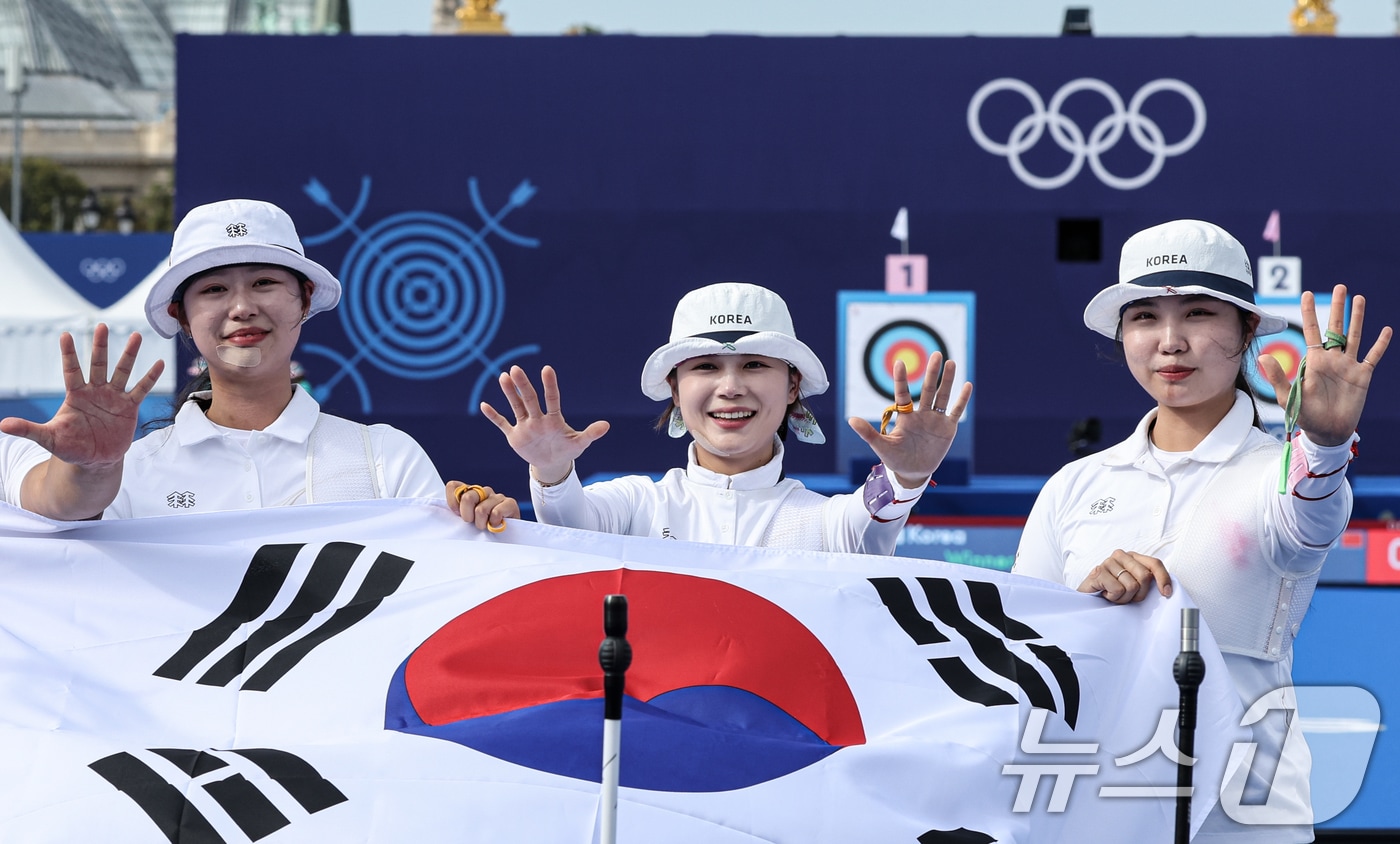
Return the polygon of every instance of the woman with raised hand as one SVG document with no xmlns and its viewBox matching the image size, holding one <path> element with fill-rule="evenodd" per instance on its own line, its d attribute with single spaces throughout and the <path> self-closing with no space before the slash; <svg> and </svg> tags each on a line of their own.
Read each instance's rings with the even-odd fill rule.
<svg viewBox="0 0 1400 844">
<path fill-rule="evenodd" d="M 1244 376 L 1253 340 L 1283 330 L 1288 323 L 1255 304 L 1252 269 L 1243 246 L 1220 227 L 1197 220 L 1177 220 L 1136 233 L 1123 245 L 1118 282 L 1096 295 L 1083 313 L 1087 327 L 1118 342 L 1130 371 L 1155 405 L 1125 442 L 1065 466 L 1046 483 L 1032 509 L 1018 549 L 1014 572 L 1059 582 L 1118 604 L 1139 602 L 1155 589 L 1168 595 L 1175 583 L 1185 587 L 1215 637 L 1246 711 L 1258 705 L 1274 712 L 1252 726 L 1259 749 L 1247 781 L 1227 789 L 1195 841 L 1313 841 L 1309 780 L 1311 758 L 1300 731 L 1291 683 L 1292 644 L 1309 603 L 1328 549 L 1350 520 L 1352 497 L 1344 476 L 1359 439 L 1356 430 L 1374 370 L 1393 334 L 1389 327 L 1363 352 L 1364 297 L 1352 298 L 1350 327 L 1343 328 L 1347 288 L 1334 287 L 1327 327 L 1320 328 L 1311 292 L 1301 295 L 1306 359 L 1292 388 L 1278 361 L 1266 354 L 1257 360 L 1289 416 L 1287 445 L 1264 432 Z"/>
<path fill-rule="evenodd" d="M 956 367 L 935 355 L 927 370 L 916 409 L 902 364 L 896 364 L 896 425 L 887 434 L 856 418 L 849 423 L 881 459 L 856 493 L 827 498 L 784 476 L 782 464 L 789 433 L 804 442 L 821 443 L 825 438 L 802 398 L 826 391 L 827 373 L 813 352 L 796 337 L 786 303 L 774 292 L 751 284 L 721 283 L 694 290 L 682 298 L 675 311 L 670 339 L 650 356 L 642 371 L 641 388 L 650 399 L 670 401 L 657 424 L 673 437 L 691 437 L 687 466 L 670 470 L 660 481 L 633 475 L 582 486 L 573 462 L 609 427 L 597 421 L 578 432 L 563 419 L 556 375 L 550 366 L 542 370 L 543 403 L 527 375 L 518 366 L 500 376 L 500 385 L 514 415 L 513 423 L 485 402 L 480 410 L 502 430 L 513 449 L 528 463 L 535 514 L 540 522 L 615 533 L 727 544 L 892 554 L 900 529 L 947 452 L 973 388 L 965 383 L 950 406 Z"/>
<path fill-rule="evenodd" d="M 291 358 L 306 319 L 337 306 L 342 285 L 326 268 L 306 257 L 292 221 L 282 209 L 262 201 L 235 198 L 191 209 L 176 229 L 169 267 L 147 295 L 146 316 L 162 337 L 181 335 L 196 348 L 208 367 L 178 395 L 174 423 L 142 438 L 128 451 L 122 487 L 107 516 L 134 517 L 382 498 L 436 497 L 444 487 L 427 454 L 410 436 L 385 424 L 363 425 L 323 413 L 309 393 L 292 385 Z M 512 500 L 500 500 L 492 515 L 494 522 L 519 513 Z"/>
<path fill-rule="evenodd" d="M 94 330 L 88 377 L 84 377 L 72 336 L 65 332 L 59 338 L 66 397 L 54 416 L 45 424 L 12 417 L 0 421 L 0 500 L 58 520 L 83 520 L 99 517 L 116 495 L 121 482 L 123 457 L 132 443 L 141 403 L 162 373 L 165 362 L 158 360 L 128 391 L 127 387 L 141 343 L 140 335 L 132 334 L 108 378 L 108 328 L 99 323 Z"/>
</svg>

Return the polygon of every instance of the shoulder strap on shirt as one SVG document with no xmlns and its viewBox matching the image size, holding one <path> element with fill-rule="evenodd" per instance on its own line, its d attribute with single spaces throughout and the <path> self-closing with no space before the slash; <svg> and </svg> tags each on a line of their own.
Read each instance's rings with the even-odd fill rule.
<svg viewBox="0 0 1400 844">
<path fill-rule="evenodd" d="M 384 497 L 375 468 L 368 427 L 352 421 L 321 413 L 308 439 L 306 471 L 306 503 L 315 503 L 375 499 Z"/>
</svg>

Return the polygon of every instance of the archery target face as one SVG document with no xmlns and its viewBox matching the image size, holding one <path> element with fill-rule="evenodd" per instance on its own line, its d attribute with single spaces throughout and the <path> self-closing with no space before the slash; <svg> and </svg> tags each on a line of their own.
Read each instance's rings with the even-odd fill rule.
<svg viewBox="0 0 1400 844">
<path fill-rule="evenodd" d="M 1263 355 L 1270 355 L 1278 361 L 1290 382 L 1296 380 L 1301 363 L 1307 351 L 1302 329 L 1301 306 L 1296 302 L 1288 304 L 1266 304 L 1269 311 L 1288 320 L 1288 327 L 1279 333 L 1257 338 L 1250 351 L 1250 359 L 1246 365 L 1246 379 L 1255 396 L 1261 420 L 1267 425 L 1283 425 L 1284 413 L 1278 403 L 1279 399 L 1256 360 Z M 1330 296 L 1317 296 L 1317 318 L 1320 329 L 1325 331 L 1330 317 Z"/>
<path fill-rule="evenodd" d="M 931 356 L 936 353 L 947 357 L 948 351 L 943 339 L 933 327 L 916 320 L 900 320 L 879 327 L 866 345 L 862 357 L 866 382 L 889 401 L 894 401 L 896 392 L 894 377 L 895 364 L 902 361 L 905 370 L 912 378 L 925 371 Z M 920 396 L 922 384 L 916 382 L 910 384 L 910 393 L 916 399 Z"/>
<path fill-rule="evenodd" d="M 954 391 L 966 379 L 971 366 L 970 353 L 971 310 L 966 302 L 926 301 L 923 297 L 895 296 L 886 301 L 854 301 L 846 304 L 843 370 L 844 414 L 878 421 L 885 408 L 895 402 L 894 364 L 903 361 L 908 377 L 911 396 L 917 402 L 920 397 L 923 376 L 930 359 L 936 353 L 957 362 L 958 370 Z"/>
<path fill-rule="evenodd" d="M 1300 327 L 1290 322 L 1288 327 L 1280 333 L 1264 337 L 1256 341 L 1259 348 L 1256 358 L 1261 355 L 1269 355 L 1278 361 L 1290 382 L 1296 379 L 1301 363 L 1306 352 L 1306 344 Z M 1255 395 L 1262 400 L 1275 403 L 1277 397 L 1273 387 L 1269 384 L 1256 360 L 1252 360 L 1247 367 L 1248 382 Z"/>
</svg>

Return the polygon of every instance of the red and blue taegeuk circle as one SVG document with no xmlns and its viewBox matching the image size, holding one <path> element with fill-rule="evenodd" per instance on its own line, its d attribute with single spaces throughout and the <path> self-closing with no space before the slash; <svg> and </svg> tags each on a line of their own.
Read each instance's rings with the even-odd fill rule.
<svg viewBox="0 0 1400 844">
<path fill-rule="evenodd" d="M 730 583 L 686 574 L 618 569 L 544 579 L 498 595 L 446 623 L 413 651 L 394 674 L 386 700 L 386 728 L 447 740 L 531 769 L 598 782 L 601 768 L 603 689 L 597 654 L 602 635 L 603 596 L 625 593 L 629 604 L 629 642 L 634 650 L 624 698 L 622 786 L 662 791 L 709 792 L 743 788 L 790 774 L 848 746 L 866 742 L 861 717 L 846 678 L 828 651 L 807 627 L 774 603 Z"/>
</svg>

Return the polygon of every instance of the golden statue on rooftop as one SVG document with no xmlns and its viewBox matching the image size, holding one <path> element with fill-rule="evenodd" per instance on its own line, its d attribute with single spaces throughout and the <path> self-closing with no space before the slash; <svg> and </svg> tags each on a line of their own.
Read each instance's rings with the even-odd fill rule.
<svg viewBox="0 0 1400 844">
<path fill-rule="evenodd" d="M 468 0 L 456 10 L 455 15 L 459 22 L 459 32 L 467 34 L 509 34 L 504 24 L 505 15 L 495 10 L 498 0 Z"/>
<path fill-rule="evenodd" d="M 1290 22 L 1295 34 L 1306 35 L 1336 35 L 1337 17 L 1330 7 L 1330 0 L 1296 0 L 1296 5 L 1290 16 Z"/>
</svg>

